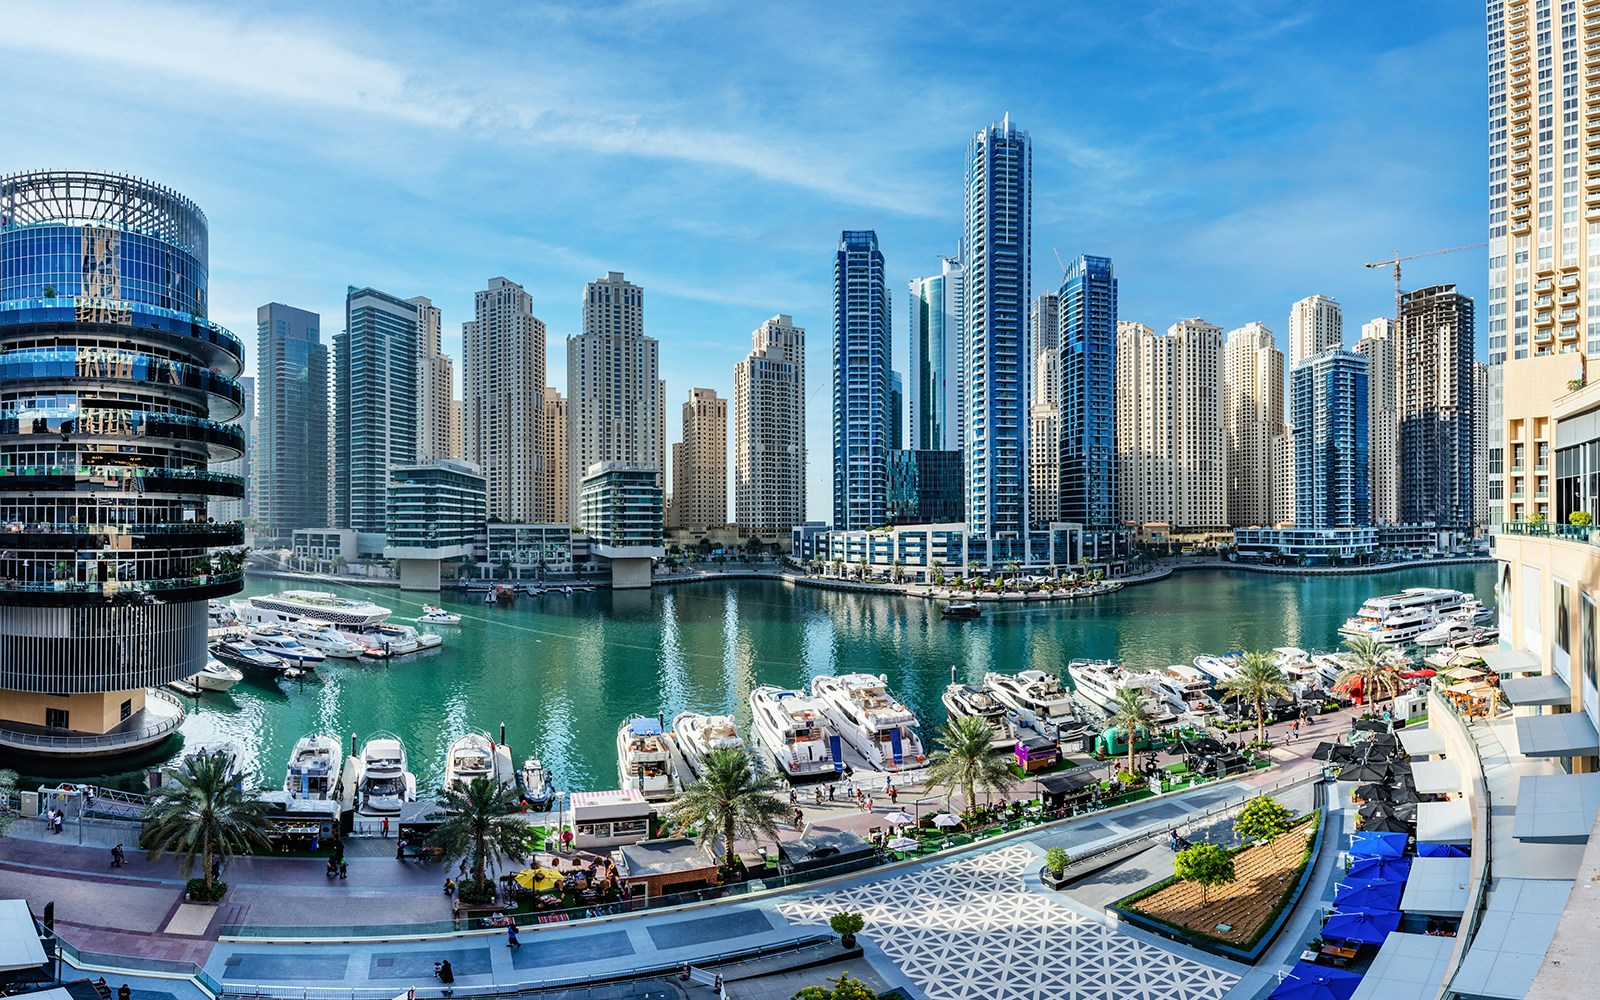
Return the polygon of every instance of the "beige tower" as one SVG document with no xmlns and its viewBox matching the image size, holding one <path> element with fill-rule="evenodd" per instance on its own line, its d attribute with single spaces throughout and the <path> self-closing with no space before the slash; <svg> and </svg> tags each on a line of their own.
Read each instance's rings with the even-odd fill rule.
<svg viewBox="0 0 1600 1000">
<path fill-rule="evenodd" d="M 673 445 L 673 491 L 667 523 L 670 527 L 698 532 L 727 526 L 727 401 L 710 389 L 693 388 L 682 408 L 682 441 Z"/>
<path fill-rule="evenodd" d="M 1029 515 L 1035 524 L 1047 524 L 1061 518 L 1060 414 L 1059 331 L 1059 298 L 1052 294 L 1044 294 L 1035 299 L 1031 309 L 1030 322 L 1032 358 L 1032 395 L 1029 413 L 1029 480 L 1030 486 Z"/>
<path fill-rule="evenodd" d="M 1274 525 L 1280 519 L 1275 496 L 1277 473 L 1274 457 L 1274 439 L 1284 434 L 1284 354 L 1277 348 L 1273 332 L 1258 321 L 1228 332 L 1224 350 L 1224 416 L 1227 446 L 1227 491 L 1229 523 L 1235 527 Z"/>
<path fill-rule="evenodd" d="M 1290 345 L 1288 362 L 1290 369 L 1308 358 L 1329 350 L 1342 348 L 1343 342 L 1342 310 L 1337 300 L 1318 294 L 1299 300 L 1291 306 L 1289 339 Z"/>
<path fill-rule="evenodd" d="M 549 523 L 566 524 L 571 520 L 568 475 L 567 435 L 568 429 L 567 402 L 557 389 L 546 386 L 543 403 L 543 475 L 541 479 L 541 503 L 544 517 Z"/>
<path fill-rule="evenodd" d="M 1392 318 L 1376 318 L 1362 326 L 1361 335 L 1353 350 L 1369 359 L 1369 485 L 1372 501 L 1373 524 L 1394 524 L 1398 517 L 1398 415 L 1396 405 L 1396 358 Z"/>
<path fill-rule="evenodd" d="M 467 459 L 480 467 L 487 483 L 488 517 L 515 523 L 548 521 L 548 513 L 539 502 L 546 335 L 545 324 L 532 314 L 532 298 L 521 285 L 497 276 L 475 295 L 475 319 L 463 325 L 464 357 L 464 442 Z"/>
<path fill-rule="evenodd" d="M 782 313 L 766 321 L 752 333 L 752 352 L 734 367 L 734 472 L 735 524 L 740 531 L 770 537 L 788 533 L 794 526 L 804 523 L 806 514 L 805 385 L 805 331 Z"/>
<path fill-rule="evenodd" d="M 441 352 L 441 311 L 425 296 L 407 300 L 417 306 L 419 339 L 418 376 L 417 459 L 420 464 L 461 457 L 459 446 L 459 429 L 452 439 L 452 424 L 455 419 L 454 368 L 452 360 Z"/>
</svg>

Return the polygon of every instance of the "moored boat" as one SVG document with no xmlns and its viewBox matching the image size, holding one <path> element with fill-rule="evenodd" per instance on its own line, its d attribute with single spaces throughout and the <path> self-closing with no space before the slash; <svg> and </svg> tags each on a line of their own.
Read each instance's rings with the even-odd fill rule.
<svg viewBox="0 0 1600 1000">
<path fill-rule="evenodd" d="M 231 639 L 212 644 L 209 649 L 212 656 L 225 664 L 236 667 L 245 673 L 261 676 L 278 676 L 290 669 L 291 665 L 278 657 L 261 649 L 244 639 Z"/>
<path fill-rule="evenodd" d="M 975 685 L 953 681 L 942 694 L 941 701 L 952 718 L 972 717 L 982 719 L 995 735 L 990 744 L 997 749 L 1012 747 L 1022 736 L 1022 731 L 1032 723 L 1033 729 L 1028 736 L 1043 736 L 1043 730 L 1031 711 L 1020 711 L 1001 701 L 992 687 L 987 684 Z"/>
<path fill-rule="evenodd" d="M 943 617 L 957 620 L 978 618 L 981 614 L 979 606 L 972 602 L 958 602 L 944 605 L 941 610 Z"/>
<path fill-rule="evenodd" d="M 834 730 L 876 770 L 895 771 L 922 764 L 925 760 L 916 715 L 887 691 L 885 678 L 863 673 L 853 673 L 839 676 L 819 676 L 812 679 L 812 693 L 822 704 L 824 713 Z"/>
<path fill-rule="evenodd" d="M 283 790 L 292 798 L 325 800 L 334 798 L 343 755 L 342 744 L 338 739 L 313 732 L 300 738 L 292 750 L 287 769 Z"/>
<path fill-rule="evenodd" d="M 270 613 L 277 617 L 269 618 L 264 615 L 251 620 L 287 622 L 302 618 L 324 621 L 345 628 L 363 628 L 386 621 L 392 610 L 370 602 L 343 598 L 324 592 L 294 590 L 272 595 L 256 596 L 245 599 L 255 612 Z"/>
<path fill-rule="evenodd" d="M 325 657 L 354 659 L 364 654 L 366 647 L 359 643 L 352 641 L 333 627 L 325 623 L 304 621 L 295 624 L 282 626 L 283 630 L 295 636 L 301 644 L 322 653 Z"/>
<path fill-rule="evenodd" d="M 1086 726 L 1073 703 L 1070 691 L 1063 686 L 1058 676 L 1039 670 L 1029 669 L 1012 676 L 993 672 L 985 674 L 984 683 L 998 700 L 1017 713 L 1016 723 L 1023 727 L 1036 726 L 1046 737 L 1061 741 L 1081 735 Z"/>
<path fill-rule="evenodd" d="M 538 758 L 527 758 L 516 776 L 524 799 L 533 810 L 540 811 L 547 811 L 554 800 L 555 795 L 552 778 L 548 770 Z"/>
<path fill-rule="evenodd" d="M 484 778 L 507 784 L 513 780 L 513 764 L 509 748 L 496 742 L 487 735 L 479 732 L 468 732 L 451 743 L 446 756 L 444 785 L 447 789 L 453 786 L 465 786 L 475 779 Z"/>
<path fill-rule="evenodd" d="M 257 628 L 247 633 L 250 642 L 295 667 L 305 670 L 312 670 L 326 658 L 323 653 L 299 642 L 298 638 L 284 630 L 275 628 Z"/>
<path fill-rule="evenodd" d="M 672 752 L 660 720 L 636 716 L 623 721 L 618 731 L 618 774 L 623 788 L 637 791 L 648 801 L 661 801 L 672 798 L 680 789 L 672 766 Z"/>
<path fill-rule="evenodd" d="M 705 756 L 714 749 L 744 748 L 733 718 L 727 715 L 710 715 L 684 711 L 674 717 L 672 726 L 674 738 L 688 774 L 681 776 L 687 780 L 697 780 L 702 776 Z"/>
<path fill-rule="evenodd" d="M 830 729 L 825 719 L 821 703 L 802 691 L 762 685 L 753 691 L 749 697 L 756 732 L 766 750 L 790 778 L 821 777 L 837 773 L 844 765 L 842 738 Z"/>
<path fill-rule="evenodd" d="M 243 679 L 243 673 L 239 670 L 221 662 L 209 654 L 205 667 L 198 673 L 189 679 L 194 684 L 202 690 L 224 692 L 229 690 Z"/>
<path fill-rule="evenodd" d="M 407 754 L 402 741 L 392 733 L 379 732 L 370 735 L 363 747 L 359 760 L 355 807 L 357 812 L 372 816 L 393 816 L 399 814 L 404 803 L 416 800 L 416 777 L 407 767 Z"/>
</svg>

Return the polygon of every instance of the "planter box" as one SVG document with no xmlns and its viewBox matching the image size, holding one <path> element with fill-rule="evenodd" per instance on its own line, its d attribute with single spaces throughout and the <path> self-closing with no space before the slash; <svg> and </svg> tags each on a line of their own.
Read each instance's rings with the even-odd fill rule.
<svg viewBox="0 0 1600 1000">
<path fill-rule="evenodd" d="M 1053 873 L 1047 868 L 1041 868 L 1040 875 L 1042 883 L 1048 888 L 1058 891 L 1062 889 L 1070 882 L 1072 877 L 1070 873 L 1065 872 L 1058 876 Z"/>
</svg>

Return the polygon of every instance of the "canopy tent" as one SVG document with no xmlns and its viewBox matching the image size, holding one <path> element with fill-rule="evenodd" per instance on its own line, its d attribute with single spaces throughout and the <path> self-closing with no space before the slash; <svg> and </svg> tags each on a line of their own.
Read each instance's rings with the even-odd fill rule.
<svg viewBox="0 0 1600 1000">
<path fill-rule="evenodd" d="M 1357 857 L 1399 858 L 1404 856 L 1407 845 L 1407 837 L 1402 834 L 1364 831 L 1356 833 L 1352 836 L 1351 855 Z"/>
<path fill-rule="evenodd" d="M 1412 767 L 1412 779 L 1417 792 L 1427 794 L 1458 792 L 1462 791 L 1463 785 L 1459 766 L 1456 761 L 1448 759 L 1420 761 Z"/>
<path fill-rule="evenodd" d="M 1388 935 L 1350 1000 L 1437 1000 L 1455 940 L 1450 938 L 1398 932 Z"/>
<path fill-rule="evenodd" d="M 1400 740 L 1410 755 L 1424 757 L 1445 752 L 1445 746 L 1442 738 L 1438 732 L 1429 728 L 1412 729 L 1408 728 L 1400 734 Z"/>
<path fill-rule="evenodd" d="M 1341 909 L 1376 911 L 1400 909 L 1400 902 L 1406 888 L 1406 883 L 1397 881 L 1377 880 L 1376 881 L 1338 882 L 1335 887 L 1334 904 Z"/>
<path fill-rule="evenodd" d="M 1362 821 L 1362 832 L 1368 832 L 1398 834 L 1409 836 L 1415 832 L 1413 823 L 1390 815 L 1381 815 Z"/>
<path fill-rule="evenodd" d="M 1349 1000 L 1361 981 L 1361 975 L 1347 970 L 1321 966 L 1310 962 L 1301 961 L 1287 973 L 1270 995 L 1269 1000 Z"/>
<path fill-rule="evenodd" d="M 1382 880 L 1405 882 L 1409 876 L 1412 859 L 1400 857 L 1369 857 L 1357 859 L 1341 881 L 1348 882 Z"/>
<path fill-rule="evenodd" d="M 1388 935 L 1397 929 L 1401 920 L 1401 914 L 1397 911 L 1359 911 L 1337 912 L 1327 921 L 1322 930 L 1323 937 L 1361 944 L 1381 944 Z"/>
<path fill-rule="evenodd" d="M 1470 880 L 1471 859 L 1466 857 L 1438 858 L 1420 857 L 1414 861 L 1399 907 L 1404 912 L 1435 916 L 1460 917 L 1468 904 L 1468 884 Z"/>
<path fill-rule="evenodd" d="M 1472 838 L 1472 818 L 1470 809 L 1465 801 L 1456 801 L 1420 803 L 1417 807 L 1417 842 L 1469 844 Z"/>
<path fill-rule="evenodd" d="M 1470 845 L 1418 843 L 1417 848 L 1417 854 L 1419 858 L 1459 858 L 1470 857 Z"/>
</svg>

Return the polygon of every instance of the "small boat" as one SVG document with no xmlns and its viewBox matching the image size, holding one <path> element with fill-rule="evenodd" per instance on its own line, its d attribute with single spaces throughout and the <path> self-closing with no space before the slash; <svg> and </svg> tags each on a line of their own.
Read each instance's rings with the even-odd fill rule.
<svg viewBox="0 0 1600 1000">
<path fill-rule="evenodd" d="M 276 677 L 290 669 L 290 664 L 276 656 L 257 647 L 247 640 L 237 639 L 215 643 L 209 647 L 212 656 L 223 663 L 238 668 L 248 674 Z"/>
<path fill-rule="evenodd" d="M 363 640 L 369 644 L 369 648 L 375 648 L 383 656 L 401 655 L 417 651 L 421 647 L 416 631 L 404 626 L 389 624 L 371 626 L 359 633 Z"/>
<path fill-rule="evenodd" d="M 820 701 L 801 691 L 762 685 L 749 695 L 756 735 L 789 778 L 820 777 L 835 774 L 842 769 L 844 762 L 841 737 L 828 727 Z"/>
<path fill-rule="evenodd" d="M 188 679 L 203 690 L 223 692 L 230 689 L 243 679 L 242 672 L 219 661 L 213 656 L 208 656 L 206 664 L 202 671 Z"/>
<path fill-rule="evenodd" d="M 1194 722 L 1204 725 L 1222 718 L 1225 714 L 1216 699 L 1211 696 L 1208 690 L 1211 686 L 1209 677 L 1197 668 L 1186 664 L 1176 664 L 1154 671 L 1164 686 L 1183 707 L 1181 714 Z"/>
<path fill-rule="evenodd" d="M 1434 625 L 1417 635 L 1414 640 L 1416 645 L 1426 647 L 1446 645 L 1456 641 L 1473 637 L 1477 631 L 1477 627 L 1471 621 L 1454 618 L 1438 620 Z"/>
<path fill-rule="evenodd" d="M 462 619 L 460 615 L 447 611 L 441 607 L 430 605 L 424 605 L 422 615 L 415 620 L 422 624 L 432 624 L 457 625 L 461 623 Z"/>
<path fill-rule="evenodd" d="M 239 618 L 233 609 L 225 605 L 220 601 L 213 599 L 208 602 L 208 628 L 225 628 L 239 623 Z"/>
<path fill-rule="evenodd" d="M 677 778 L 672 769 L 672 750 L 659 720 L 642 717 L 632 717 L 622 722 L 618 732 L 618 772 L 623 788 L 637 791 L 650 801 L 661 801 L 673 797 L 679 790 Z"/>
<path fill-rule="evenodd" d="M 529 758 L 523 764 L 517 777 L 523 797 L 531 808 L 537 811 L 547 811 L 554 799 L 555 794 L 550 774 L 538 758 Z"/>
<path fill-rule="evenodd" d="M 1041 670 L 1024 670 L 1013 676 L 992 672 L 984 674 L 984 682 L 998 700 L 1017 713 L 1017 723 L 1024 728 L 1037 727 L 1044 736 L 1060 741 L 1082 734 L 1086 726 L 1073 703 L 1071 693 L 1062 685 L 1059 677 Z"/>
<path fill-rule="evenodd" d="M 698 780 L 703 771 L 705 757 L 712 750 L 730 748 L 744 749 L 732 716 L 701 714 L 685 711 L 679 713 L 673 720 L 673 736 L 684 762 L 688 780 Z"/>
<path fill-rule="evenodd" d="M 496 742 L 484 733 L 469 732 L 453 741 L 447 752 L 445 768 L 445 787 L 465 786 L 478 777 L 509 783 L 512 779 L 512 760 L 509 748 Z"/>
<path fill-rule="evenodd" d="M 356 811 L 372 815 L 397 815 L 405 802 L 416 801 L 416 777 L 407 768 L 407 757 L 403 742 L 392 733 L 378 732 L 369 737 L 361 751 L 356 801 Z"/>
<path fill-rule="evenodd" d="M 483 603 L 490 605 L 496 604 L 497 600 L 496 592 L 494 588 L 492 588 L 484 592 Z"/>
<path fill-rule="evenodd" d="M 195 682 L 195 678 L 199 675 L 193 675 L 187 679 L 168 682 L 165 686 L 171 690 L 189 697 L 199 697 L 203 691 Z"/>
<path fill-rule="evenodd" d="M 299 642 L 297 637 L 279 629 L 273 628 L 263 628 L 249 632 L 248 637 L 253 644 L 290 664 L 303 670 L 313 669 L 327 658 L 323 653 Z"/>
<path fill-rule="evenodd" d="M 319 622 L 303 621 L 297 624 L 284 626 L 284 630 L 295 636 L 302 645 L 322 653 L 325 657 L 354 659 L 364 654 L 366 647 L 347 638 L 332 626 Z"/>
<path fill-rule="evenodd" d="M 980 617 L 981 611 L 978 605 L 972 602 L 961 602 L 944 605 L 941 610 L 943 617 L 957 620 L 974 619 Z"/>
<path fill-rule="evenodd" d="M 836 732 L 876 770 L 895 771 L 922 764 L 925 760 L 916 714 L 888 692 L 885 677 L 860 672 L 838 676 L 819 676 L 812 679 L 812 694 L 822 703 L 824 713 Z"/>
<path fill-rule="evenodd" d="M 336 738 L 314 733 L 300 738 L 294 746 L 288 765 L 284 787 L 290 798 L 324 800 L 333 799 L 343 757 L 342 743 Z"/>
</svg>

